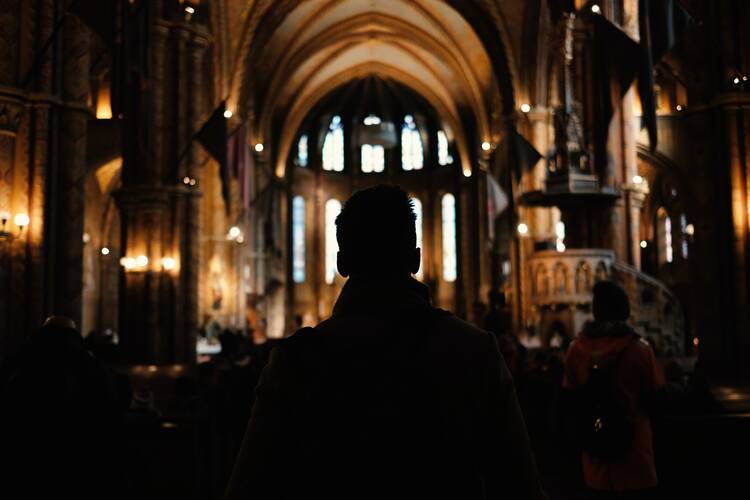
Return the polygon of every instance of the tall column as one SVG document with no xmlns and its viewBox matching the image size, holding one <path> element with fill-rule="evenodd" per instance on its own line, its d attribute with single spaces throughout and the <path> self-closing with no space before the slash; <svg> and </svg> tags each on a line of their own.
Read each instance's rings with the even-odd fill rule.
<svg viewBox="0 0 750 500">
<path fill-rule="evenodd" d="M 80 324 L 82 302 L 83 254 L 84 177 L 86 172 L 86 137 L 89 114 L 87 102 L 89 91 L 89 32 L 80 20 L 72 15 L 67 17 L 63 31 L 62 107 L 60 120 L 62 124 L 59 131 L 59 172 L 58 187 L 60 194 L 57 209 L 59 214 L 56 221 L 57 243 L 55 256 L 56 279 L 55 283 L 54 312 L 68 316 Z"/>
<path fill-rule="evenodd" d="M 148 9 L 148 45 L 139 48 L 147 57 L 133 54 L 131 65 L 140 65 L 129 77 L 126 94 L 125 116 L 123 120 L 123 180 L 117 198 L 121 214 L 123 267 L 121 272 L 120 323 L 122 344 L 128 360 L 135 364 L 192 364 L 195 360 L 195 336 L 198 326 L 198 271 L 200 267 L 199 242 L 200 159 L 197 145 L 190 146 L 192 136 L 205 118 L 203 111 L 203 56 L 209 41 L 198 26 L 170 20 L 170 2 L 147 2 L 141 9 Z M 192 185 L 179 182 L 185 177 L 195 180 Z M 188 155 L 181 155 L 189 146 Z"/>
</svg>

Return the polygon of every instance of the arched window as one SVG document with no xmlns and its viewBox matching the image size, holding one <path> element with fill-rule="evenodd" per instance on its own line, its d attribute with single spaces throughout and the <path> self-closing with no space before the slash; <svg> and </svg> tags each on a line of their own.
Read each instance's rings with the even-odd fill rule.
<svg viewBox="0 0 750 500">
<path fill-rule="evenodd" d="M 416 218 L 415 222 L 416 242 L 416 246 L 421 249 L 423 248 L 423 213 L 421 201 L 417 197 L 412 197 L 411 200 L 413 204 L 413 208 Z M 421 278 L 423 266 L 420 262 L 420 267 L 416 275 L 417 277 Z"/>
<path fill-rule="evenodd" d="M 558 221 L 555 226 L 556 240 L 556 250 L 559 252 L 563 252 L 567 249 L 564 242 L 565 238 L 565 225 L 563 221 Z"/>
<path fill-rule="evenodd" d="M 383 172 L 384 168 L 384 147 L 381 145 L 376 145 L 364 144 L 361 148 L 361 168 L 363 173 Z"/>
<path fill-rule="evenodd" d="M 452 282 L 456 280 L 457 274 L 456 231 L 456 212 L 455 199 L 454 195 L 447 193 L 442 198 L 442 242 L 443 264 L 443 279 L 448 282 Z"/>
<path fill-rule="evenodd" d="M 334 281 L 337 270 L 337 263 L 338 243 L 336 237 L 336 230 L 335 221 L 340 212 L 342 207 L 340 202 L 335 199 L 330 199 L 326 202 L 325 209 L 325 282 L 331 285 Z"/>
<path fill-rule="evenodd" d="M 673 262 L 673 251 L 672 228 L 671 218 L 669 216 L 665 208 L 662 207 L 657 210 L 657 235 L 658 243 L 659 263 L 669 263 Z"/>
<path fill-rule="evenodd" d="M 298 166 L 303 167 L 308 167 L 308 136 L 305 134 L 300 137 L 298 142 L 297 151 L 297 162 Z"/>
<path fill-rule="evenodd" d="M 688 242 L 689 238 L 688 223 L 685 214 L 680 214 L 680 224 L 681 246 L 681 253 L 683 258 L 687 260 L 689 253 L 689 246 Z"/>
<path fill-rule="evenodd" d="M 292 267 L 293 281 L 296 283 L 303 283 L 305 279 L 305 199 L 301 196 L 294 196 L 292 203 Z"/>
<path fill-rule="evenodd" d="M 438 159 L 439 165 L 443 166 L 451 164 L 453 160 L 449 153 L 449 147 L 448 140 L 447 136 L 444 131 L 440 130 L 437 133 Z"/>
<path fill-rule="evenodd" d="M 334 116 L 329 126 L 329 130 L 326 135 L 323 145 L 322 154 L 322 166 L 324 170 L 341 172 L 344 168 L 344 132 L 340 116 Z"/>
<path fill-rule="evenodd" d="M 402 127 L 401 139 L 402 157 L 402 167 L 404 171 L 418 170 L 423 168 L 423 147 L 421 137 L 415 123 L 414 118 L 410 115 L 406 115 Z"/>
</svg>

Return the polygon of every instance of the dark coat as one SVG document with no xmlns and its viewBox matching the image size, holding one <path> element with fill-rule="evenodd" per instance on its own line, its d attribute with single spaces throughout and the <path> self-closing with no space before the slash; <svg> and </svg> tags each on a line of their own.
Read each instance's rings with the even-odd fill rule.
<svg viewBox="0 0 750 500">
<path fill-rule="evenodd" d="M 512 499 L 543 498 L 532 452 L 510 375 L 492 335 L 431 306 L 427 288 L 414 280 L 382 282 L 348 280 L 330 318 L 314 329 L 303 329 L 277 347 L 261 377 L 251 418 L 227 493 L 227 499 L 308 498 L 399 498 Z"/>
</svg>

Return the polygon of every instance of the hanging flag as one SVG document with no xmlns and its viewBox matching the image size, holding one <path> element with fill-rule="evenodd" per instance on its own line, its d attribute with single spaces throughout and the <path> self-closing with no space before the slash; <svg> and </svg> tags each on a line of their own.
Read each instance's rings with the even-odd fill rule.
<svg viewBox="0 0 750 500">
<path fill-rule="evenodd" d="M 224 200 L 227 213 L 230 211 L 230 176 L 227 159 L 227 120 L 224 115 L 226 110 L 226 102 L 222 101 L 194 137 L 219 164 L 219 171 L 221 179 L 221 189 Z"/>
<path fill-rule="evenodd" d="M 518 181 L 524 173 L 532 170 L 542 156 L 514 127 L 510 127 L 507 135 L 500 147 L 504 153 L 509 165 L 512 166 L 516 175 L 516 181 Z"/>
<path fill-rule="evenodd" d="M 641 39 L 641 45 L 644 50 L 639 76 L 638 87 L 642 108 L 642 115 L 641 128 L 648 128 L 650 150 L 655 150 L 657 145 L 656 112 L 656 105 L 654 89 L 654 67 L 679 41 L 694 23 L 692 18 L 677 0 L 639 0 L 639 27 Z"/>
<path fill-rule="evenodd" d="M 249 150 L 249 146 L 247 142 L 247 129 L 244 124 L 228 136 L 228 162 L 231 175 L 239 182 L 240 198 L 242 201 L 242 207 L 247 210 L 250 205 L 250 186 L 252 167 L 252 155 Z"/>
<path fill-rule="evenodd" d="M 495 235 L 495 226 L 496 218 L 508 207 L 509 203 L 508 197 L 494 176 L 491 172 L 487 172 L 487 199 L 488 221 L 488 236 L 490 241 L 494 241 Z"/>
<path fill-rule="evenodd" d="M 69 7 L 68 12 L 76 16 L 103 40 L 106 44 L 110 46 L 114 45 L 115 39 L 117 32 L 117 22 L 118 0 L 73 0 Z"/>
</svg>

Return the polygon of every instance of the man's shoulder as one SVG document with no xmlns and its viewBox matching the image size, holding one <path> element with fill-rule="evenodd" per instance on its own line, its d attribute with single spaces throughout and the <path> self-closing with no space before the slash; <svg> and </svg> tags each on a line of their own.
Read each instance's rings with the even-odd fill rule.
<svg viewBox="0 0 750 500">
<path fill-rule="evenodd" d="M 436 330 L 439 337 L 457 347 L 461 347 L 485 350 L 491 346 L 493 341 L 492 334 L 484 330 L 469 322 L 450 314 L 439 316 L 436 320 Z"/>
</svg>

